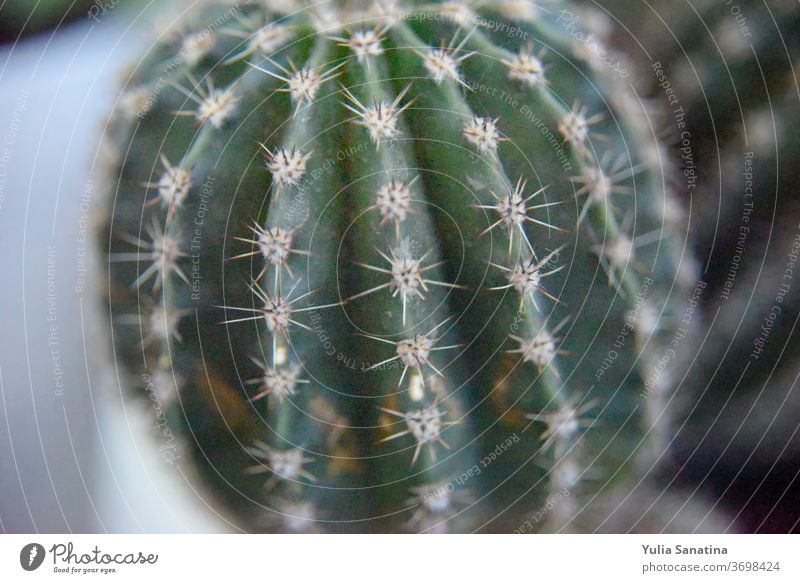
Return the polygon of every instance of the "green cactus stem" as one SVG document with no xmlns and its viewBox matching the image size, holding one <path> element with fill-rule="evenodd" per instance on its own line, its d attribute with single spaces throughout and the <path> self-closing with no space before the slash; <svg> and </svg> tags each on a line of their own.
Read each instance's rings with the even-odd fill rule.
<svg viewBox="0 0 800 583">
<path fill-rule="evenodd" d="M 672 379 L 654 372 L 666 353 L 694 279 L 680 210 L 673 199 L 647 110 L 620 75 L 580 48 L 581 44 L 551 13 L 524 2 L 489 1 L 472 3 L 328 3 L 305 8 L 292 2 L 209 3 L 184 15 L 178 35 L 166 34 L 132 70 L 108 135 L 108 211 L 100 232 L 108 270 L 108 310 L 120 384 L 140 394 L 142 373 L 158 379 L 170 426 L 183 438 L 186 468 L 246 530 L 317 531 L 509 532 L 591 530 L 604 520 L 597 498 L 635 484 L 664 451 Z M 185 37 L 197 39 L 187 53 Z"/>
</svg>

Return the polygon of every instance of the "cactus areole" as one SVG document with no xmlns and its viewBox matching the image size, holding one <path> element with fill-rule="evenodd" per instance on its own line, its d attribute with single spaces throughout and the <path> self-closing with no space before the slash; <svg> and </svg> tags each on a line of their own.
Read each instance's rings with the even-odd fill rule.
<svg viewBox="0 0 800 583">
<path fill-rule="evenodd" d="M 560 5 L 542 10 L 525 1 L 302 3 L 274 1 L 195 3 L 170 23 L 130 71 L 105 136 L 107 206 L 99 233 L 116 380 L 127 396 L 158 404 L 154 438 L 171 470 L 195 478 L 196 491 L 238 528 L 250 531 L 363 532 L 517 532 L 586 531 L 603 524 L 602 498 L 615 488 L 628 487 L 657 459 L 669 427 L 666 405 L 679 381 L 670 365 L 686 347 L 676 329 L 695 277 L 683 256 L 687 238 L 653 121 L 626 80 Z"/>
</svg>

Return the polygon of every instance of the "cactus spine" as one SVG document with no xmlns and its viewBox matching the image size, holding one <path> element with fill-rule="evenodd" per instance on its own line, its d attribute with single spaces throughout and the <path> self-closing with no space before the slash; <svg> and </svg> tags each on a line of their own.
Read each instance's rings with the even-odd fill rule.
<svg viewBox="0 0 800 583">
<path fill-rule="evenodd" d="M 619 77 L 549 13 L 517 1 L 473 3 L 329 3 L 301 9 L 292 3 L 207 4 L 181 19 L 182 33 L 156 45 L 134 71 L 109 133 L 110 209 L 101 232 L 109 267 L 111 331 L 116 354 L 128 372 L 119 381 L 141 391 L 139 376 L 146 370 L 170 403 L 168 421 L 185 439 L 187 457 L 199 478 L 245 528 L 274 530 L 464 532 L 588 530 L 604 523 L 598 500 L 650 469 L 664 447 L 670 379 L 656 373 L 693 276 L 684 255 L 686 242 L 645 109 Z"/>
</svg>

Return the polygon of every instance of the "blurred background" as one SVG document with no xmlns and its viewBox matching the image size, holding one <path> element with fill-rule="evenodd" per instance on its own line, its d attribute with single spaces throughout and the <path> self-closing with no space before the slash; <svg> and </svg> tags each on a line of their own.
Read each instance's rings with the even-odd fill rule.
<svg viewBox="0 0 800 583">
<path fill-rule="evenodd" d="M 0 270 L 4 274 L 0 297 L 0 320 L 3 330 L 0 355 L 0 528 L 4 532 L 220 532 L 230 528 L 198 503 L 182 475 L 147 448 L 153 420 L 138 410 L 129 410 L 95 363 L 108 341 L 98 330 L 99 283 L 91 272 L 93 246 L 86 236 L 98 203 L 92 179 L 94 162 L 102 157 L 97 141 L 117 96 L 120 73 L 148 40 L 141 11 L 147 2 L 0 1 L 0 151 Z"/>
<path fill-rule="evenodd" d="M 600 0 L 581 2 L 574 14 L 598 39 L 626 56 L 633 68 L 632 85 L 653 104 L 654 122 L 675 154 L 676 186 L 692 219 L 694 248 L 707 287 L 701 299 L 704 342 L 687 374 L 670 460 L 661 470 L 660 483 L 705 495 L 739 532 L 797 532 L 800 519 L 800 415 L 798 318 L 800 314 L 800 269 L 794 267 L 800 247 L 800 197 L 798 191 L 800 120 L 800 3 L 796 0 Z M 92 177 L 103 154 L 97 141 L 116 98 L 121 71 L 147 43 L 147 15 L 155 4 L 146 0 L 0 0 L 0 272 L 4 284 L 0 289 L 0 532 L 209 532 L 236 530 L 191 487 L 178 466 L 168 464 L 145 437 L 153 431 L 153 419 L 125 403 L 98 363 L 111 355 L 97 319 L 99 283 L 93 280 L 91 242 L 87 239 L 99 202 Z M 690 176 L 696 176 L 696 187 L 686 187 Z"/>
</svg>

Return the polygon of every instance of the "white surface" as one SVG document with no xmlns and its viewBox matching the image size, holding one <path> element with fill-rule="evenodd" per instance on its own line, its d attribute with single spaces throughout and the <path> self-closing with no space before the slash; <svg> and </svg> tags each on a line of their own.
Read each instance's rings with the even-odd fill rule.
<svg viewBox="0 0 800 583">
<path fill-rule="evenodd" d="M 84 23 L 64 29 L 52 36 L 33 38 L 0 53 L 0 283 L 0 532 L 206 532 L 223 530 L 210 516 L 173 467 L 166 464 L 146 437 L 148 421 L 141 412 L 121 409 L 115 387 L 107 385 L 87 364 L 107 342 L 97 335 L 97 309 L 91 289 L 98 283 L 87 277 L 87 292 L 77 294 L 79 222 L 89 208 L 80 208 L 100 128 L 115 97 L 116 74 L 143 43 L 116 14 L 99 24 Z M 53 359 L 57 354 L 63 374 L 63 394 L 59 394 Z M 48 344 L 52 324 L 58 344 Z"/>
</svg>

